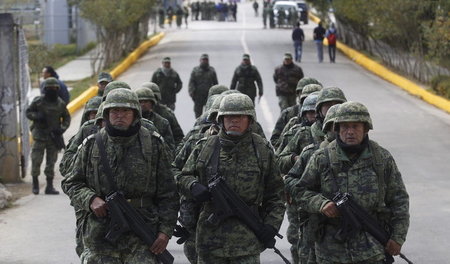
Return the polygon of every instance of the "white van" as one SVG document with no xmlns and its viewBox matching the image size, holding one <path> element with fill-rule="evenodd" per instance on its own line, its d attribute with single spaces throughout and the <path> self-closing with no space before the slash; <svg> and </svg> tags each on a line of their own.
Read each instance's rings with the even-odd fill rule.
<svg viewBox="0 0 450 264">
<path fill-rule="evenodd" d="M 300 11 L 296 2 L 292 1 L 276 1 L 276 2 L 273 7 L 275 25 L 278 25 L 278 13 L 281 8 L 284 10 L 286 19 L 287 19 L 288 11 L 294 9 L 297 13 L 300 20 Z M 293 26 L 289 24 L 289 21 L 285 20 L 284 22 L 283 20 L 283 25 L 288 26 Z"/>
</svg>

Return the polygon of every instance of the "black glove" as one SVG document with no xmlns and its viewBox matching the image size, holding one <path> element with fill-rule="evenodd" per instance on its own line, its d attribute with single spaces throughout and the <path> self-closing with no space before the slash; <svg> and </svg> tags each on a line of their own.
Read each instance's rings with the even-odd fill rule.
<svg viewBox="0 0 450 264">
<path fill-rule="evenodd" d="M 277 236 L 278 231 L 272 226 L 268 224 L 265 224 L 263 228 L 260 231 L 258 235 L 258 237 L 262 243 L 263 243 L 265 248 L 273 248 L 275 245 L 276 240 L 275 239 L 276 234 Z"/>
<path fill-rule="evenodd" d="M 64 132 L 65 131 L 61 128 L 56 128 L 52 130 L 52 132 L 53 134 L 58 136 L 63 134 Z"/>
<path fill-rule="evenodd" d="M 178 225 L 177 224 L 174 230 L 173 234 L 175 237 L 179 237 L 179 239 L 175 242 L 178 244 L 182 244 L 189 238 L 190 234 L 188 230 L 185 227 Z"/>
<path fill-rule="evenodd" d="M 210 198 L 211 196 L 207 187 L 199 183 L 193 183 L 190 189 L 193 197 L 197 202 L 204 202 L 210 200 Z"/>
</svg>

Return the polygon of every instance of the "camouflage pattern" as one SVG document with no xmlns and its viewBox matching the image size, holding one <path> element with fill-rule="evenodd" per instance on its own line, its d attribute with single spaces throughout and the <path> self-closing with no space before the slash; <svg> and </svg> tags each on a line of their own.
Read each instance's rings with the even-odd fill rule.
<svg viewBox="0 0 450 264">
<path fill-rule="evenodd" d="M 145 82 L 140 86 L 143 87 L 150 88 L 153 92 L 158 102 L 161 101 L 161 92 L 159 87 L 156 83 L 150 82 Z"/>
<path fill-rule="evenodd" d="M 160 103 L 164 104 L 173 110 L 175 109 L 176 95 L 182 88 L 182 82 L 177 72 L 170 67 L 167 74 L 164 73 L 162 68 L 158 68 L 152 75 L 151 81 L 158 85 L 161 91 L 161 98 Z"/>
<path fill-rule="evenodd" d="M 342 104 L 337 104 L 332 106 L 328 109 L 328 110 L 323 123 L 322 131 L 325 133 L 326 133 L 329 131 L 333 130 L 334 121 L 335 121 L 337 114 L 338 109 L 339 109 Z"/>
<path fill-rule="evenodd" d="M 304 114 L 309 111 L 315 111 L 315 108 L 318 97 L 319 92 L 317 91 L 315 92 L 313 92 L 308 95 L 303 102 L 302 106 L 301 107 L 300 116 L 304 118 Z"/>
<path fill-rule="evenodd" d="M 226 115 L 247 115 L 251 117 L 256 122 L 256 113 L 253 102 L 251 101 L 250 97 L 244 94 L 231 94 L 225 96 L 220 103 L 219 110 L 217 115 L 217 119 L 218 119 Z"/>
<path fill-rule="evenodd" d="M 300 97 L 300 102 L 303 103 L 307 96 L 314 92 L 318 92 L 318 91 L 322 90 L 323 87 L 321 85 L 315 84 L 309 84 L 305 86 L 304 87 L 301 92 Z"/>
<path fill-rule="evenodd" d="M 211 136 L 204 140 L 199 141 L 183 168 L 182 173 L 176 177 L 178 187 L 186 197 L 191 197 L 190 188 L 195 181 L 208 186 L 208 179 L 205 162 L 199 160 L 200 154 L 205 157 L 210 157 L 212 153 L 212 145 L 217 139 L 221 142 L 219 174 L 226 179 L 228 185 L 250 206 L 261 205 L 259 212 L 264 212 L 261 216 L 264 222 L 278 229 L 282 223 L 284 212 L 284 207 L 281 197 L 283 190 L 281 179 L 275 161 L 275 157 L 272 149 L 268 142 L 256 134 L 248 132 L 238 138 L 235 144 L 236 138 L 229 136 L 221 130 L 217 136 Z M 229 218 L 222 222 L 219 229 L 206 224 L 206 220 L 213 211 L 213 206 L 211 202 L 206 202 L 202 207 L 197 225 L 196 236 L 196 245 L 198 256 L 226 258 L 241 256 L 258 255 L 264 250 L 263 246 L 251 231 L 235 218 Z"/>
<path fill-rule="evenodd" d="M 154 106 L 153 111 L 169 121 L 170 126 L 172 131 L 176 146 L 177 145 L 182 141 L 182 140 L 184 136 L 184 133 L 180 126 L 176 117 L 174 113 L 171 109 L 164 105 L 158 103 Z"/>
<path fill-rule="evenodd" d="M 126 83 L 122 81 L 113 81 L 107 84 L 103 93 L 103 100 L 104 102 L 107 96 L 111 91 L 119 88 L 123 88 L 131 90 L 131 87 Z"/>
<path fill-rule="evenodd" d="M 256 90 L 258 87 L 258 95 L 261 96 L 263 95 L 263 86 L 262 79 L 258 70 L 255 65 L 249 65 L 241 64 L 235 69 L 230 86 L 230 89 L 234 90 L 235 89 L 239 91 L 244 94 L 248 95 L 253 102 L 254 102 L 256 95 Z M 255 84 L 256 81 L 256 86 Z"/>
<path fill-rule="evenodd" d="M 212 96 L 212 95 L 219 94 L 220 94 L 230 89 L 227 86 L 218 84 L 216 85 L 214 85 L 209 89 L 208 94 L 208 98 Z"/>
<path fill-rule="evenodd" d="M 168 120 L 155 113 L 153 111 L 148 113 L 143 113 L 143 118 L 152 121 L 157 130 L 157 131 L 164 139 L 164 141 L 167 145 L 171 151 L 175 151 L 175 147 L 176 147 L 172 131 L 169 124 Z"/>
<path fill-rule="evenodd" d="M 331 199 L 336 191 L 334 184 L 336 179 L 337 186 L 341 191 L 349 192 L 357 203 L 380 222 L 391 227 L 391 239 L 400 244 L 404 243 L 409 225 L 409 199 L 400 173 L 391 154 L 372 140 L 355 161 L 351 161 L 347 155 L 334 140 L 329 145 L 313 154 L 301 178 L 298 188 L 298 199 L 301 207 L 311 214 L 319 214 L 324 205 Z M 316 255 L 319 263 L 329 263 L 329 261 L 341 263 L 362 263 L 375 262 L 384 259 L 384 249 L 382 245 L 362 230 L 344 242 L 336 240 L 335 235 L 340 226 L 340 218 L 328 218 L 321 229 L 323 236 L 315 241 Z M 385 175 L 377 175 L 377 170 L 374 166 L 374 159 L 376 155 L 380 155 L 382 170 Z M 384 184 L 380 184 L 379 177 L 384 177 Z M 337 165 L 331 165 L 331 160 L 335 160 Z M 337 177 L 332 174 L 336 169 L 338 173 Z M 338 168 L 346 168 L 345 171 Z"/>
<path fill-rule="evenodd" d="M 321 86 L 323 85 L 316 79 L 311 77 L 304 77 L 298 81 L 296 88 L 296 93 L 299 94 L 303 92 L 304 91 L 302 91 L 305 86 L 311 84 L 317 84 Z"/>
<path fill-rule="evenodd" d="M 80 127 L 84 124 L 83 123 L 87 121 L 89 116 L 90 112 L 95 111 L 95 113 L 102 102 L 102 97 L 98 96 L 95 96 L 92 98 L 86 103 L 82 117 Z"/>
<path fill-rule="evenodd" d="M 145 87 L 142 87 L 135 90 L 134 91 L 138 97 L 140 102 L 141 101 L 146 100 L 150 101 L 155 105 L 157 104 L 157 100 L 155 95 L 153 91 L 149 88 Z"/>
<path fill-rule="evenodd" d="M 287 145 L 292 138 L 294 137 L 297 132 L 303 125 L 300 118 L 298 116 L 291 118 L 291 119 L 286 125 L 282 132 L 280 139 L 278 141 L 278 145 L 276 149 L 276 154 L 279 155 Z"/>
<path fill-rule="evenodd" d="M 299 108 L 302 106 L 298 104 L 293 106 L 292 106 L 285 109 L 281 111 L 281 113 L 278 119 L 272 132 L 272 137 L 271 135 L 270 141 L 273 147 L 276 149 L 278 148 L 280 144 L 279 139 L 286 125 L 289 121 L 292 118 L 298 116 L 299 110 Z"/>
<path fill-rule="evenodd" d="M 322 89 L 319 93 L 319 94 L 316 105 L 316 113 L 320 113 L 321 108 L 322 104 L 326 102 L 335 101 L 341 103 L 343 103 L 347 101 L 347 100 L 343 92 L 340 88 L 336 87 L 329 87 Z"/>
<path fill-rule="evenodd" d="M 202 113 L 208 97 L 209 89 L 214 85 L 218 85 L 217 76 L 214 68 L 209 65 L 205 68 L 201 65 L 195 67 L 192 71 L 190 76 L 189 85 L 189 94 L 194 102 L 194 108 L 195 116 L 199 117 Z"/>
<path fill-rule="evenodd" d="M 223 95 L 236 94 L 240 94 L 241 92 L 237 90 L 235 90 L 229 89 L 231 90 L 227 90 L 221 93 Z"/>
<path fill-rule="evenodd" d="M 307 145 L 317 142 L 323 142 L 325 134 L 322 131 L 322 124 L 318 119 L 311 127 L 305 126 L 301 128 L 289 142 L 287 146 L 283 150 L 278 157 L 277 161 L 281 171 L 283 174 L 287 174 L 294 164 L 295 163 L 295 159 Z"/>
<path fill-rule="evenodd" d="M 275 68 L 274 74 L 273 75 L 273 79 L 276 85 L 276 94 L 279 98 L 279 103 L 281 110 L 285 109 L 296 104 L 296 88 L 298 81 L 304 77 L 303 71 L 299 66 L 294 63 L 288 65 L 283 64 Z"/>
<path fill-rule="evenodd" d="M 198 264 L 208 264 L 212 263 L 217 264 L 226 264 L 230 263 L 249 264 L 259 264 L 260 262 L 260 256 L 259 254 L 253 255 L 237 256 L 229 257 L 221 257 L 211 256 L 207 254 L 200 256 L 199 257 L 197 263 Z"/>
<path fill-rule="evenodd" d="M 369 113 L 367 107 L 362 104 L 358 102 L 349 101 L 342 104 L 341 105 L 337 111 L 334 123 L 335 125 L 344 122 L 361 122 L 367 124 L 367 125 L 369 129 L 373 129 L 373 126 L 371 118 Z M 336 125 L 335 128 L 336 130 Z"/>
<path fill-rule="evenodd" d="M 45 96 L 39 96 L 34 99 L 26 110 L 26 116 L 33 122 L 30 127 L 34 141 L 31 152 L 32 167 L 31 172 L 32 177 L 37 178 L 40 174 L 40 167 L 43 160 L 44 154 L 46 151 L 46 164 L 44 172 L 48 181 L 52 180 L 54 177 L 54 166 L 57 159 L 57 155 L 59 150 L 51 138 L 50 133 L 56 130 L 62 134 L 69 127 L 71 119 L 65 103 L 61 98 L 57 97 L 55 101 L 48 100 Z M 46 81 L 50 79 L 49 77 Z"/>
</svg>

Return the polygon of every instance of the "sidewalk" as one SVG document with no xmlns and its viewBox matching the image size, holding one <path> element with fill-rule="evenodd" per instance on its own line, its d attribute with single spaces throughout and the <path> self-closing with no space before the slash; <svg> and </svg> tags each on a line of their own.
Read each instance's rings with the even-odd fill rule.
<svg viewBox="0 0 450 264">
<path fill-rule="evenodd" d="M 93 72 L 91 63 L 96 57 L 99 51 L 97 47 L 83 55 L 75 59 L 56 69 L 56 71 L 60 77 L 60 80 L 64 82 L 67 81 L 77 81 L 92 76 Z M 97 69 L 100 62 L 101 62 L 101 58 L 96 61 L 95 65 L 95 69 Z"/>
</svg>

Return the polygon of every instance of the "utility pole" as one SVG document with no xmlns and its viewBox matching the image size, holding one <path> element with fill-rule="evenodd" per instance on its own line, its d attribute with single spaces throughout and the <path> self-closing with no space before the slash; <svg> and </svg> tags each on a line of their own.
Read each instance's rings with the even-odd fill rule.
<svg viewBox="0 0 450 264">
<path fill-rule="evenodd" d="M 4 13 L 0 15 L 0 179 L 5 182 L 16 182 L 20 181 L 20 167 L 18 149 L 18 125 L 16 101 L 16 93 L 18 85 L 17 74 L 17 46 L 15 24 L 12 14 Z"/>
</svg>

